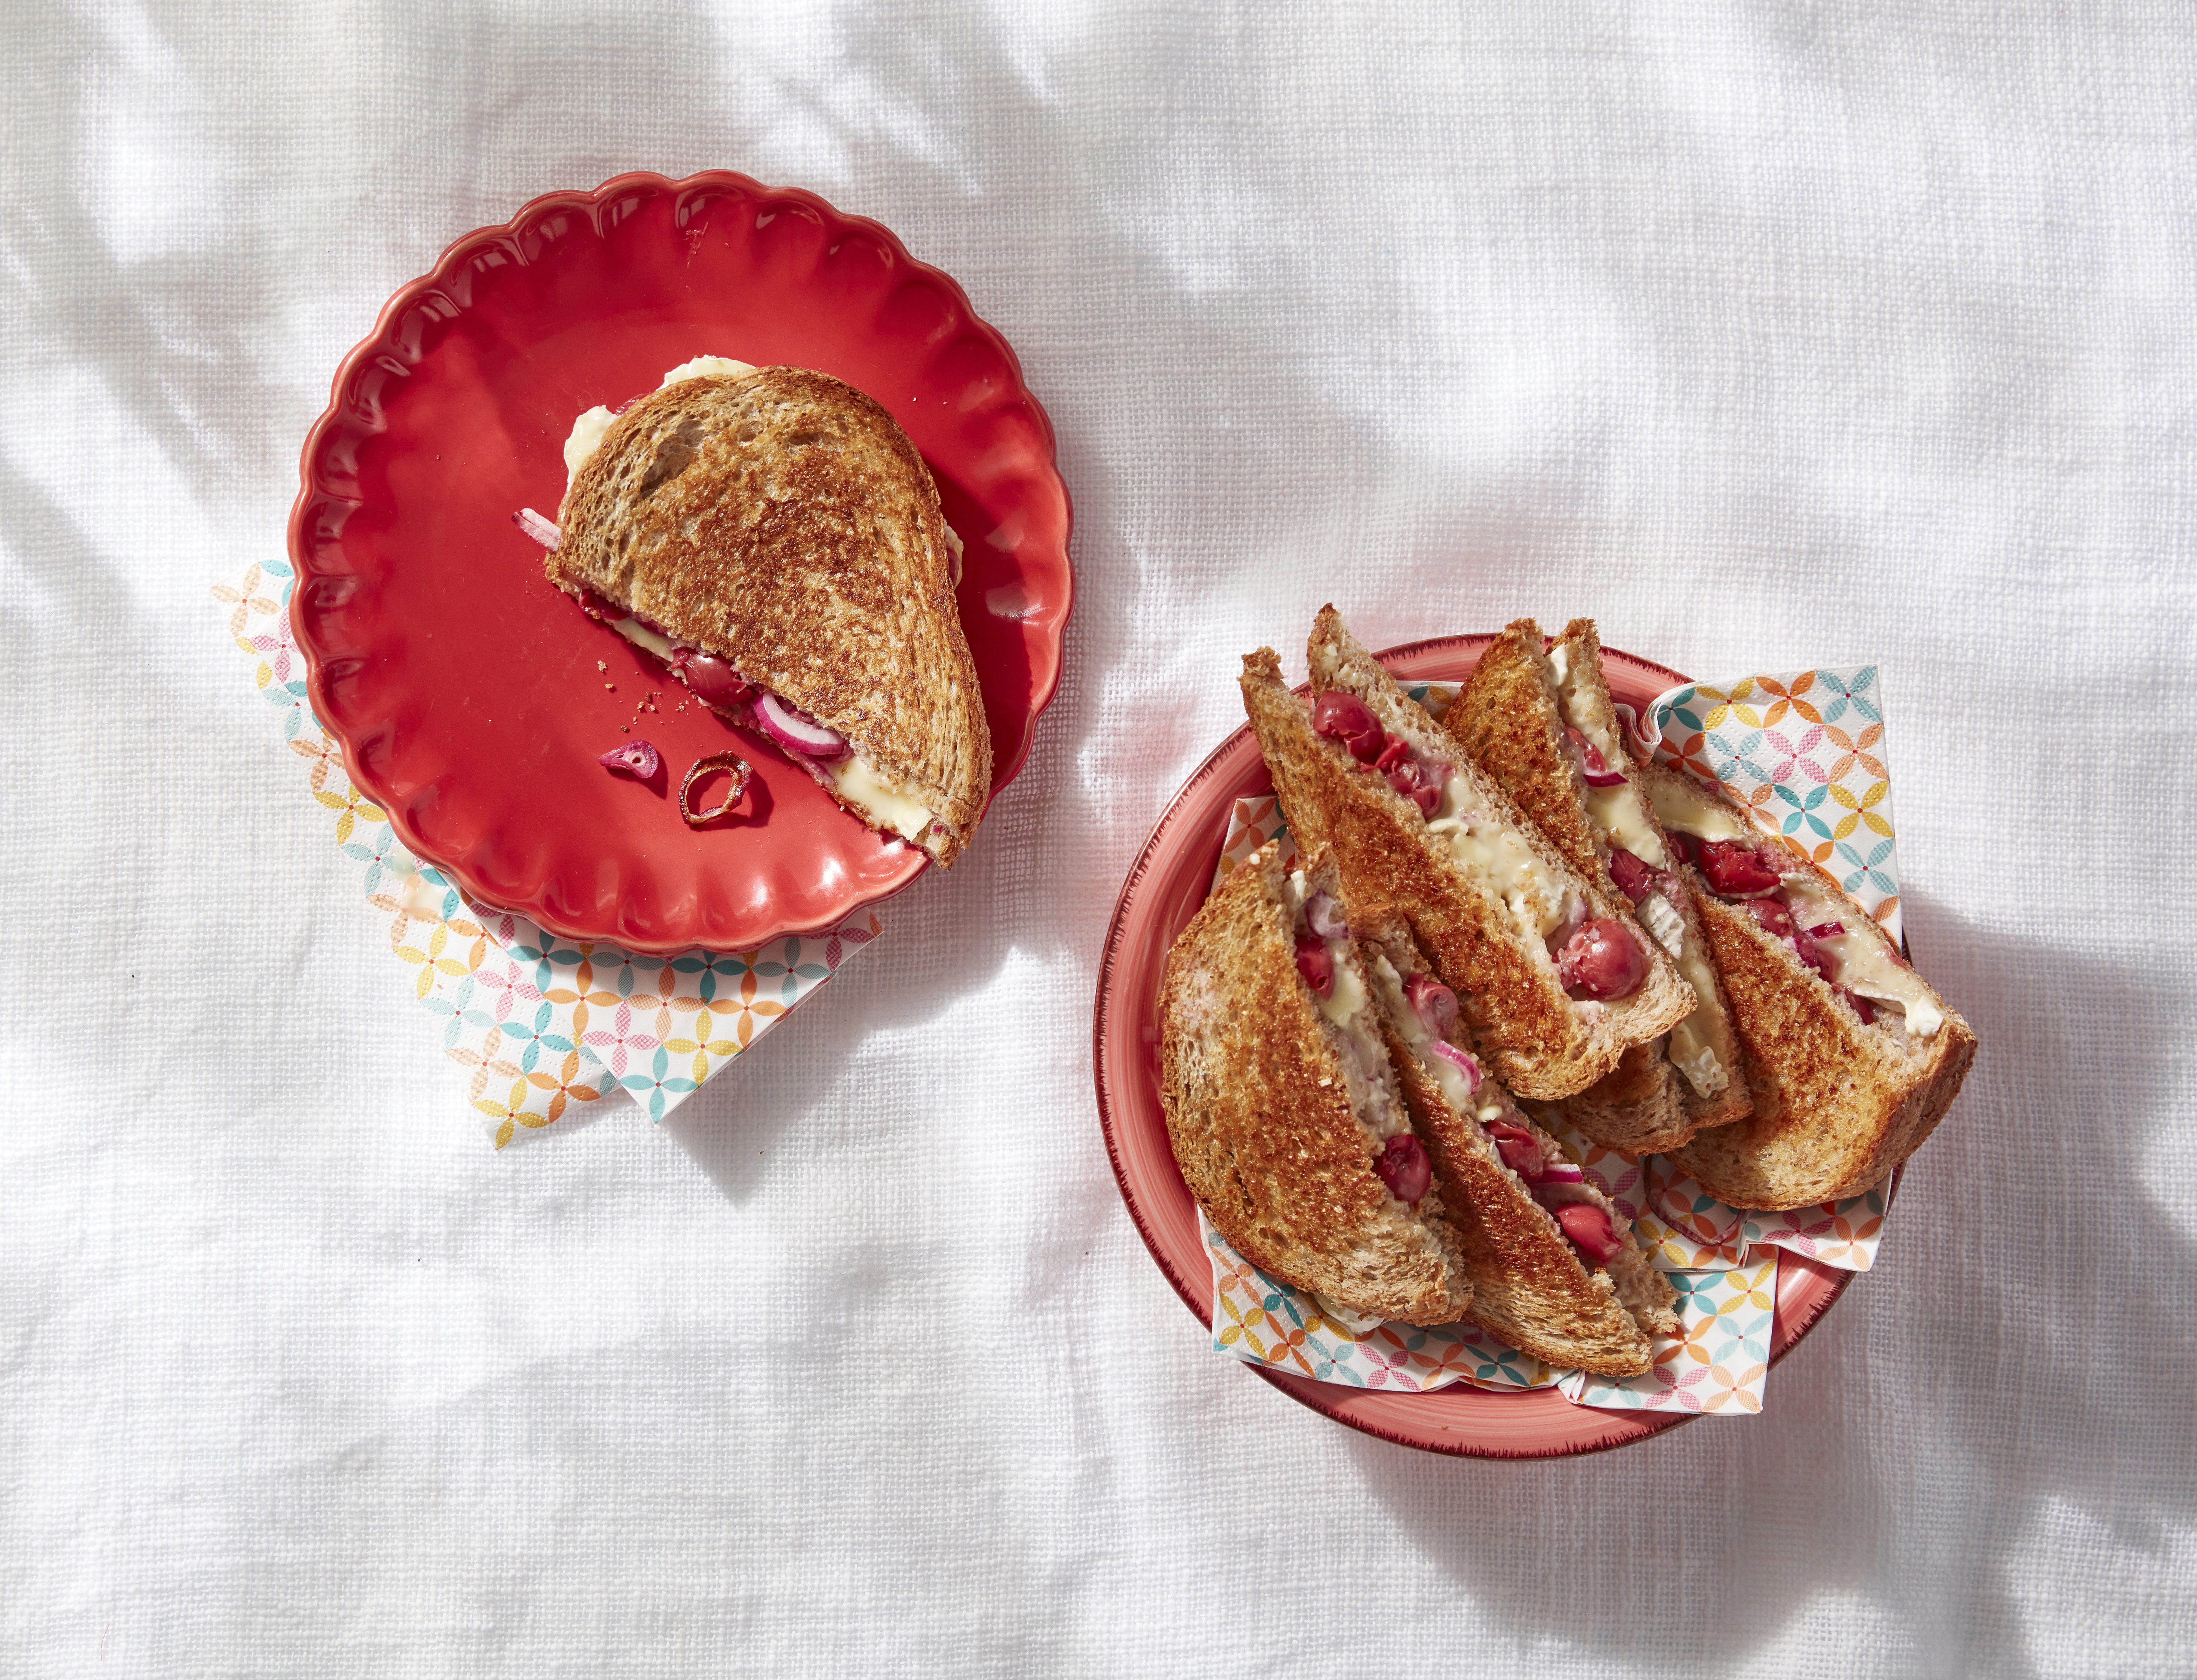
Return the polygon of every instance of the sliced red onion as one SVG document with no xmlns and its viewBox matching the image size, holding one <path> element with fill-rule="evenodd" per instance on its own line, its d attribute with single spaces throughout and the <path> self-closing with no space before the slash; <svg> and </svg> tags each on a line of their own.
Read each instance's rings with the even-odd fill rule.
<svg viewBox="0 0 2197 1680">
<path fill-rule="evenodd" d="M 658 750 L 646 739 L 634 739 L 599 756 L 599 763 L 614 771 L 622 770 L 641 780 L 653 779 L 660 768 L 661 759 Z"/>
<path fill-rule="evenodd" d="M 1855 1011 L 1864 1024 L 1873 1024 L 1876 1018 L 1876 1009 L 1870 1000 L 1851 990 L 1841 988 L 1840 994 Z"/>
<path fill-rule="evenodd" d="M 1841 922 L 1833 921 L 1811 928 L 1806 930 L 1812 938 L 1819 939 L 1843 936 L 1846 932 Z"/>
<path fill-rule="evenodd" d="M 1457 1068 L 1465 1079 L 1469 1096 L 1478 1092 L 1482 1077 L 1481 1067 L 1471 1055 L 1443 1039 L 1436 1038 L 1429 1046 L 1429 1052 Z"/>
<path fill-rule="evenodd" d="M 1416 1136 L 1406 1132 L 1388 1138 L 1373 1164 L 1374 1169 L 1397 1199 L 1413 1205 L 1427 1194 L 1431 1180 L 1431 1165 L 1424 1149 Z"/>
<path fill-rule="evenodd" d="M 1539 1140 L 1527 1128 L 1513 1122 L 1498 1119 L 1484 1122 L 1484 1130 L 1497 1146 L 1505 1164 L 1529 1185 L 1539 1183 L 1546 1169 L 1545 1152 Z"/>
<path fill-rule="evenodd" d="M 512 515 L 513 522 L 530 537 L 551 552 L 556 551 L 559 546 L 560 532 L 558 525 L 530 507 L 522 507 Z"/>
<path fill-rule="evenodd" d="M 726 751 L 699 759 L 687 773 L 680 789 L 679 807 L 682 817 L 690 826 L 699 827 L 720 820 L 729 814 L 743 797 L 752 773 L 751 767 L 734 752 Z M 689 802 L 693 789 L 707 773 L 722 769 L 731 773 L 731 786 L 719 806 L 698 814 Z"/>
<path fill-rule="evenodd" d="M 1306 902 L 1304 917 L 1313 930 L 1325 939 L 1341 939 L 1348 935 L 1348 923 L 1342 906 L 1333 895 L 1321 890 L 1313 894 Z"/>
<path fill-rule="evenodd" d="M 578 597 L 578 603 L 583 611 L 590 617 L 605 623 L 616 623 L 629 616 L 625 609 L 590 588 L 583 586 Z"/>
<path fill-rule="evenodd" d="M 1672 849 L 1683 863 L 1692 865 L 1698 864 L 1701 843 L 1694 837 L 1676 830 L 1669 831 L 1668 837 Z"/>
<path fill-rule="evenodd" d="M 1458 1017 L 1458 1007 L 1455 993 L 1429 974 L 1423 971 L 1414 973 L 1403 983 L 1406 999 L 1422 1024 L 1437 1035 L 1446 1035 L 1454 1026 Z"/>
<path fill-rule="evenodd" d="M 1296 966 L 1307 984 L 1322 1000 L 1333 995 L 1335 980 L 1334 956 L 1325 941 L 1314 936 L 1300 936 L 1296 942 L 1295 952 Z"/>
<path fill-rule="evenodd" d="M 1578 1165 L 1562 1159 L 1547 1163 L 1544 1174 L 1544 1182 L 1554 1185 L 1582 1185 L 1585 1182 L 1584 1172 Z"/>
<path fill-rule="evenodd" d="M 1556 1215 L 1565 1234 L 1591 1263 L 1598 1266 L 1605 1265 L 1622 1251 L 1622 1243 L 1605 1208 L 1590 1204 L 1573 1204 L 1556 1210 Z"/>
<path fill-rule="evenodd" d="M 849 750 L 845 739 L 790 706 L 776 694 L 766 690 L 759 692 L 753 704 L 756 719 L 763 732 L 781 746 L 811 758 L 828 761 L 844 757 Z"/>
</svg>

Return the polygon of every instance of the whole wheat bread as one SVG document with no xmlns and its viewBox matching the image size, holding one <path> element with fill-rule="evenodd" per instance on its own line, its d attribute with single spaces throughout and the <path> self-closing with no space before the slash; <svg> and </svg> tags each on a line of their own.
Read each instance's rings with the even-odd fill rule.
<svg viewBox="0 0 2197 1680">
<path fill-rule="evenodd" d="M 1852 1196 L 1880 1185 L 1925 1140 L 1941 1121 L 1971 1066 L 1978 1043 L 1968 1022 L 1933 990 L 1923 988 L 1945 1017 L 1934 1034 L 1918 1038 L 1887 1018 L 1865 1024 L 1817 971 L 1745 912 L 1712 894 L 1698 871 L 1687 869 L 1743 1049 L 1754 1109 L 1747 1120 L 1700 1133 L 1668 1157 L 1713 1195 L 1736 1207 L 1786 1211 Z M 1813 878 L 1816 889 L 1846 906 L 1840 924 L 1898 957 L 1897 948 L 1881 926 L 1822 869 L 1785 848 L 1781 868 Z M 1747 822 L 1741 808 L 1713 789 L 1701 790 L 1736 824 Z M 1642 772 L 1649 781 L 1677 773 L 1653 764 Z"/>
<path fill-rule="evenodd" d="M 1572 703 L 1581 716 L 1568 720 L 1545 636 L 1533 619 L 1517 619 L 1491 641 L 1442 721 L 1475 762 L 1510 794 L 1571 865 L 1616 903 L 1631 906 L 1611 872 L 1612 843 L 1591 809 L 1583 764 L 1566 736 L 1566 723 L 1574 721 L 1603 751 L 1608 769 L 1634 776 L 1633 761 L 1601 669 L 1601 647 L 1592 620 L 1574 619 L 1556 644 L 1576 676 Z M 1564 1104 L 1570 1123 L 1613 1147 L 1642 1153 L 1673 1148 L 1705 1127 L 1730 1123 L 1750 1112 L 1751 1100 L 1741 1071 L 1726 1004 L 1712 970 L 1692 978 L 1696 997 L 1691 1030 L 1713 1052 L 1717 1064 L 1711 1090 L 1701 1090 L 1673 1065 L 1667 1038 L 1632 1046 L 1614 1071 Z M 1682 953 L 1690 949 L 1699 969 L 1707 942 L 1690 892 L 1676 887 L 1661 895 L 1676 917 Z M 1667 852 L 1668 844 L 1644 798 L 1628 787 L 1614 794 Z"/>
<path fill-rule="evenodd" d="M 673 640 L 722 657 L 741 674 L 841 735 L 897 791 L 927 808 L 936 820 L 917 842 L 945 866 L 970 842 L 989 795 L 993 757 L 981 692 L 956 605 L 950 555 L 936 484 L 913 443 L 880 404 L 841 381 L 808 369 L 774 367 L 683 380 L 645 397 L 619 416 L 572 478 L 559 511 L 560 541 L 546 562 L 551 581 L 576 594 L 583 587 L 664 628 Z M 884 827 L 812 768 L 824 785 L 866 822 Z"/>
<path fill-rule="evenodd" d="M 1597 1195 L 1625 1246 L 1607 1266 L 1589 1267 L 1483 1128 L 1487 1118 L 1527 1127 L 1549 1151 L 1556 1147 L 1493 1079 L 1484 1077 L 1466 1112 L 1452 1103 L 1427 1057 L 1413 1046 L 1404 997 L 1377 973 L 1376 993 L 1383 1005 L 1388 1048 L 1416 1127 L 1426 1144 L 1474 1291 L 1469 1318 L 1491 1333 L 1551 1364 L 1613 1376 L 1637 1376 L 1649 1369 L 1651 1335 L 1677 1334 L 1673 1289 L 1640 1248 L 1621 1211 Z M 1355 928 L 1369 956 L 1376 953 L 1400 983 L 1428 967 L 1402 917 L 1389 914 Z"/>
<path fill-rule="evenodd" d="M 1372 1167 L 1382 1144 L 1364 1112 L 1365 1083 L 1359 1055 L 1321 1011 L 1296 965 L 1297 910 L 1291 906 L 1277 845 L 1271 844 L 1238 866 L 1194 916 L 1169 949 L 1159 1000 L 1162 1100 L 1172 1148 L 1186 1184 L 1214 1226 L 1237 1251 L 1272 1276 L 1355 1311 L 1420 1325 L 1454 1321 L 1470 1303 L 1471 1290 L 1439 1190 L 1430 1190 L 1415 1208 L 1398 1200 Z M 1309 889 L 1333 891 L 1337 884 L 1332 863 L 1311 860 Z"/>
</svg>

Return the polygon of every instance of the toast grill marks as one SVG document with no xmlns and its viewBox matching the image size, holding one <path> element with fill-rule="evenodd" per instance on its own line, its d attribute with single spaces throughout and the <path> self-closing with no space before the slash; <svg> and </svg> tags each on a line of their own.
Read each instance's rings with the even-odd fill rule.
<svg viewBox="0 0 2197 1680">
<path fill-rule="evenodd" d="M 1709 1191 L 1736 1206 L 1788 1210 L 1858 1193 L 1882 1182 L 1933 1130 L 1962 1083 L 1976 1048 L 1972 1029 L 1902 960 L 1885 932 L 1818 867 L 1764 837 L 1730 800 L 1659 765 L 1643 768 L 1640 777 L 1689 874 L 1744 1050 L 1755 1110 L 1748 1120 L 1700 1134 L 1671 1157 Z"/>
<path fill-rule="evenodd" d="M 1400 917 L 1370 930 L 1359 945 L 1383 1009 L 1383 1027 L 1407 1104 L 1433 1158 L 1437 1182 L 1460 1240 L 1475 1297 L 1468 1316 L 1483 1329 L 1552 1364 L 1616 1376 L 1638 1375 L 1650 1364 L 1650 1335 L 1678 1333 L 1672 1289 L 1641 1250 L 1623 1214 L 1583 1179 L 1550 1136 L 1527 1119 L 1499 1083 L 1483 1076 L 1441 1031 L 1443 1005 Z M 1593 1244 L 1591 1254 L 1568 1232 L 1559 1216 L 1566 1207 Z"/>
<path fill-rule="evenodd" d="M 714 655 L 851 744 L 853 756 L 832 765 L 792 755 L 858 817 L 890 831 L 919 808 L 918 843 L 948 865 L 971 837 L 990 788 L 991 750 L 980 692 L 954 603 L 950 553 L 935 485 L 913 445 L 882 407 L 849 386 L 810 370 L 771 367 L 745 374 L 682 379 L 638 403 L 616 419 L 575 472 L 560 510 L 561 542 L 547 565 L 551 579 L 577 595 L 588 589 L 664 630 L 669 640 Z"/>
<path fill-rule="evenodd" d="M 1159 997 L 1163 1103 L 1173 1149 L 1188 1185 L 1215 1226 L 1238 1251 L 1273 1276 L 1351 1309 L 1418 1324 L 1452 1322 L 1470 1301 L 1470 1290 L 1439 1192 L 1421 1182 L 1416 1208 L 1400 1198 L 1377 1169 L 1395 1138 L 1418 1150 L 1378 1038 L 1364 975 L 1346 930 L 1325 939 L 1312 935 L 1306 905 L 1333 898 L 1334 867 L 1315 861 L 1309 887 L 1284 873 L 1271 845 L 1239 867 L 1191 919 L 1170 951 Z M 1336 982 L 1325 1000 L 1307 983 L 1296 959 L 1300 937 L 1326 953 Z"/>
<path fill-rule="evenodd" d="M 1521 618 L 1493 640 L 1443 722 L 1475 762 L 1514 797 L 1574 868 L 1632 912 L 1694 992 L 1694 1006 L 1664 1040 L 1632 1046 L 1615 1070 L 1566 1104 L 1571 1122 L 1611 1145 L 1637 1152 L 1661 1150 L 1683 1142 L 1698 1128 L 1740 1118 L 1751 1107 L 1704 936 L 1648 804 L 1631 779 L 1631 761 L 1600 669 L 1599 645 L 1591 620 L 1575 619 L 1548 652 L 1538 623 Z"/>
</svg>

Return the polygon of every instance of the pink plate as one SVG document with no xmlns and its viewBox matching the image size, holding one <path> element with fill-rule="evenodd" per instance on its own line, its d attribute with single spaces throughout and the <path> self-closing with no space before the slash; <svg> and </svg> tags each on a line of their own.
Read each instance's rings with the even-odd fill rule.
<svg viewBox="0 0 2197 1680">
<path fill-rule="evenodd" d="M 702 353 L 820 368 L 866 391 L 893 413 L 929 462 L 967 557 L 958 597 L 993 736 L 995 795 L 1023 764 L 1037 716 L 1056 691 L 1073 585 L 1067 551 L 1071 516 L 1048 419 L 1024 385 L 1016 356 L 947 275 L 912 258 L 890 231 L 799 190 L 769 190 L 742 175 L 713 171 L 676 182 L 645 173 L 534 200 L 507 225 L 468 233 L 385 306 L 373 333 L 346 357 L 304 448 L 288 544 L 299 575 L 291 611 L 315 712 L 340 744 L 348 772 L 409 847 L 481 901 L 520 911 L 556 934 L 652 953 L 739 949 L 828 924 L 907 885 L 928 862 L 922 852 L 864 829 L 759 738 L 729 729 L 694 703 L 660 665 L 585 616 L 543 576 L 542 550 L 512 523 L 523 505 L 553 518 L 565 484 L 562 443 L 577 414 L 654 389 L 664 371 Z M 680 819 L 675 794 L 687 765 L 730 748 L 756 767 L 751 802 L 733 820 L 693 831 Z M 666 762 L 649 785 L 603 770 L 597 756 L 635 737 L 653 741 Z M 652 690 L 661 710 L 636 712 Z"/>
<path fill-rule="evenodd" d="M 1171 1154 L 1161 1103 L 1156 999 L 1166 953 L 1208 893 L 1235 800 L 1272 791 L 1256 741 L 1247 726 L 1231 737 L 1191 775 L 1157 823 L 1123 886 L 1105 945 L 1095 1008 L 1093 1045 L 1098 1104 L 1110 1160 L 1126 1204 L 1155 1260 L 1202 1326 L 1211 1306 L 1210 1266 L 1200 1237 L 1197 1208 Z M 1484 1457 L 1554 1457 L 1623 1446 L 1690 1419 L 1689 1414 L 1598 1411 L 1574 1405 L 1552 1389 L 1495 1393 L 1460 1384 L 1427 1393 L 1390 1393 L 1334 1385 L 1250 1367 L 1291 1398 L 1350 1427 L 1385 1440 L 1441 1453 Z M 1810 1330 L 1854 1275 L 1788 1252 L 1779 1254 L 1771 1364 L 1775 1365 Z M 1469 675 L 1490 637 L 1481 634 L 1410 643 L 1377 656 L 1401 679 L 1458 684 Z M 1644 660 L 1605 648 L 1606 671 L 1614 696 L 1639 708 L 1686 678 Z"/>
</svg>

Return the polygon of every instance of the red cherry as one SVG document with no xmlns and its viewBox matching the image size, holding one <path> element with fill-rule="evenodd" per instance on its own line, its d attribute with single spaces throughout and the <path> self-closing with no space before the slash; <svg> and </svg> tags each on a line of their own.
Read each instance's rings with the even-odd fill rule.
<svg viewBox="0 0 2197 1680">
<path fill-rule="evenodd" d="M 1744 896 L 1771 890 L 1779 884 L 1779 874 L 1750 843 L 1713 841 L 1701 843 L 1699 865 L 1712 889 L 1724 896 Z"/>
<path fill-rule="evenodd" d="M 1431 1166 L 1427 1154 L 1416 1136 L 1406 1132 L 1388 1138 L 1374 1163 L 1374 1169 L 1398 1200 L 1413 1205 L 1427 1194 L 1431 1180 Z"/>
<path fill-rule="evenodd" d="M 1643 861 L 1627 850 L 1614 847 L 1611 853 L 1610 872 L 1616 885 L 1627 899 L 1636 904 L 1648 895 L 1652 872 Z"/>
<path fill-rule="evenodd" d="M 1557 970 L 1568 988 L 1596 999 L 1623 998 L 1636 991 L 1649 971 L 1646 956 L 1622 923 L 1614 918 L 1597 918 L 1585 922 L 1569 938 L 1557 954 Z"/>
<path fill-rule="evenodd" d="M 1317 697 L 1312 704 L 1313 725 L 1315 733 L 1337 739 L 1359 762 L 1371 762 L 1380 755 L 1384 744 L 1384 733 L 1371 707 L 1359 697 L 1340 691 L 1330 691 Z"/>
<path fill-rule="evenodd" d="M 1556 1215 L 1565 1234 L 1592 1264 L 1603 1265 L 1620 1253 L 1622 1245 L 1606 1210 L 1590 1202 L 1568 1204 L 1556 1210 Z"/>
</svg>

